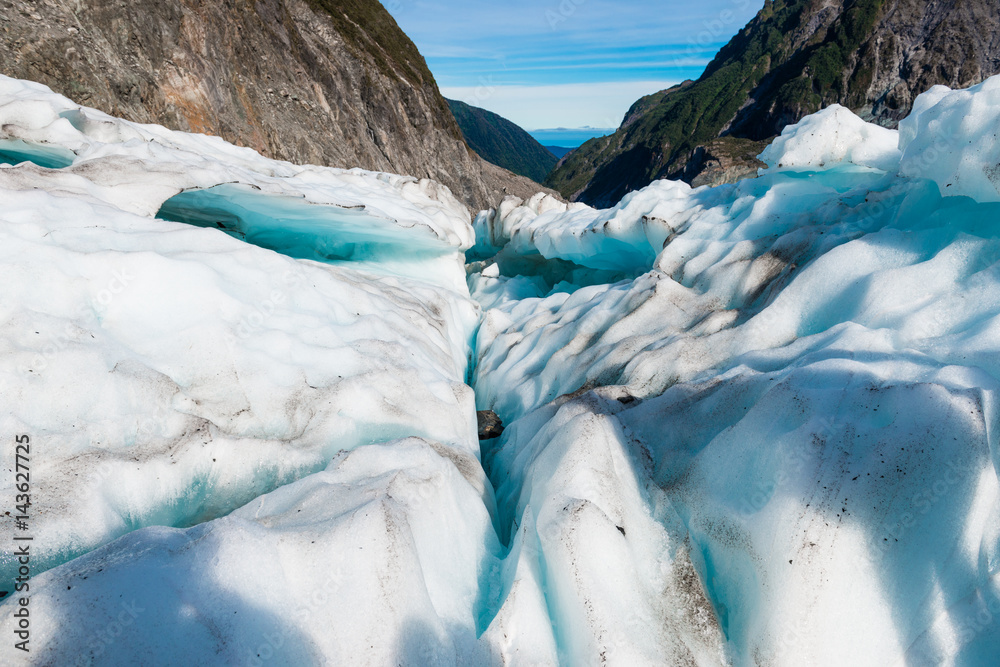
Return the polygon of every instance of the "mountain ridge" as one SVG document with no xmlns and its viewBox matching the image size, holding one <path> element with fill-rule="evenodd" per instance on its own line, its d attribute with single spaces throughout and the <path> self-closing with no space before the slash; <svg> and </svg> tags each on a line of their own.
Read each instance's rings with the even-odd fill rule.
<svg viewBox="0 0 1000 667">
<path fill-rule="evenodd" d="M 0 74 L 38 81 L 76 101 L 132 121 L 161 124 L 171 129 L 212 134 L 275 159 L 347 168 L 358 167 L 438 180 L 475 211 L 493 206 L 508 193 L 528 198 L 542 187 L 483 160 L 468 147 L 420 53 L 380 3 L 357 0 L 138 0 L 125 4 L 108 0 L 52 0 L 48 2 L 1 0 L 0 9 L 6 21 L 0 34 Z"/>
<path fill-rule="evenodd" d="M 865 119 L 891 127 L 908 113 L 917 94 L 936 84 L 968 88 L 1000 70 L 1000 9 L 982 0 L 768 0 L 759 13 L 719 51 L 700 78 L 637 100 L 616 134 L 585 144 L 553 171 L 545 183 L 568 197 L 596 205 L 609 205 L 628 192 L 662 177 L 715 184 L 754 174 L 760 163 L 745 154 L 753 142 L 767 142 L 786 126 L 834 102 L 858 111 Z"/>
<path fill-rule="evenodd" d="M 472 149 L 487 161 L 538 182 L 542 182 L 558 161 L 554 155 L 520 126 L 497 114 L 461 101 L 445 99 L 465 139 Z"/>
</svg>

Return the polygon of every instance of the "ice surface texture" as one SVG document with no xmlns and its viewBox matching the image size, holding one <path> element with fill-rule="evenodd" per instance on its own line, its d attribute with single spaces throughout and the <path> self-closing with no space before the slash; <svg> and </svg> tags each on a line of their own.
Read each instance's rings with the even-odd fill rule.
<svg viewBox="0 0 1000 667">
<path fill-rule="evenodd" d="M 3 131 L 38 143 L 58 139 L 78 153 L 71 166 L 55 171 L 30 164 L 0 169 L 3 204 L 0 249 L 3 285 L 0 378 L 4 403 L 0 431 L 37 437 L 32 522 L 36 573 L 145 525 L 186 526 L 223 515 L 265 492 L 325 466 L 337 451 L 406 436 L 419 436 L 477 454 L 473 393 L 464 383 L 477 313 L 465 286 L 461 249 L 472 239 L 467 214 L 438 186 L 380 174 L 299 168 L 272 162 L 209 138 L 173 134 L 98 116 L 93 111 L 60 109 L 67 102 L 30 84 L 4 80 Z M 318 248 L 317 255 L 348 237 L 356 252 L 331 265 L 295 259 L 237 241 L 222 232 L 148 217 L 185 187 L 200 211 L 226 221 L 223 209 L 243 212 L 251 239 L 270 234 L 284 220 L 299 248 Z M 408 253 L 370 271 L 374 259 L 396 247 Z M 9 581 L 18 564 L 9 553 L 0 558 L 3 581 Z M 316 222 L 308 239 L 307 211 Z M 11 477 L 3 480 L 4 492 L 13 493 Z"/>
<path fill-rule="evenodd" d="M 33 526 L 39 576 L 32 579 L 33 659 L 43 664 L 146 664 L 991 665 L 1000 651 L 1000 504 L 997 395 L 1000 372 L 1000 241 L 993 132 L 1000 119 L 996 80 L 969 91 L 932 90 L 897 133 L 866 124 L 843 108 L 831 108 L 787 129 L 763 157 L 769 166 L 759 178 L 709 190 L 658 181 L 604 212 L 539 196 L 470 217 L 442 187 L 404 177 L 279 164 L 217 140 L 131 124 L 80 108 L 36 85 L 0 78 L 0 151 L 19 166 L 0 167 L 2 431 L 35 437 Z M 479 452 L 475 409 L 495 411 L 507 428 Z M 0 634 L 10 637 L 10 614 L 0 617 Z"/>
<path fill-rule="evenodd" d="M 982 182 L 998 160 L 987 151 L 1000 115 L 989 81 L 977 91 L 933 91 L 904 126 L 901 152 L 891 131 L 866 125 L 844 109 L 829 109 L 787 130 L 764 157 L 771 167 L 760 178 L 721 188 L 692 190 L 680 183 L 655 183 L 608 211 L 541 212 L 509 201 L 493 227 L 511 230 L 504 250 L 603 267 L 608 254 L 627 260 L 661 248 L 643 276 L 614 284 L 566 286 L 561 292 L 518 299 L 502 291 L 523 278 L 506 274 L 502 253 L 471 278 L 474 293 L 493 299 L 477 338 L 477 407 L 495 410 L 508 426 L 501 444 L 483 456 L 496 488 L 501 525 L 559 525 L 541 542 L 552 582 L 574 571 L 574 594 L 550 585 L 549 598 L 567 602 L 558 615 L 564 657 L 582 663 L 600 649 L 583 638 L 603 637 L 629 616 L 601 591 L 602 576 L 629 572 L 626 557 L 607 555 L 590 576 L 579 574 L 582 549 L 560 560 L 575 535 L 599 536 L 620 525 L 622 544 L 663 544 L 660 560 L 676 582 L 690 557 L 725 642 L 723 660 L 739 665 L 991 664 L 1000 649 L 1000 487 L 997 480 L 997 380 L 1000 376 L 1000 240 L 996 189 Z M 620 478 L 627 467 L 659 532 L 629 517 L 609 491 L 628 487 Z M 628 651 L 650 640 L 649 627 L 669 627 L 666 611 L 634 603 L 641 620 L 625 626 Z M 711 661 L 695 636 L 684 639 L 700 665 Z M 618 449 L 627 463 L 604 463 Z M 679 627 L 693 631 L 692 614 Z M 630 243 L 633 254 L 613 250 Z"/>
</svg>

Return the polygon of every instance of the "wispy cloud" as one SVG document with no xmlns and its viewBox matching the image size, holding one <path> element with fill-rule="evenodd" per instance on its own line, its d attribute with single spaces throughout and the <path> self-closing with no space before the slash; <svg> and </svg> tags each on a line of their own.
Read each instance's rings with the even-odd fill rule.
<svg viewBox="0 0 1000 667">
<path fill-rule="evenodd" d="M 480 86 L 442 87 L 442 93 L 447 97 L 488 109 L 527 129 L 564 127 L 573 128 L 588 126 L 602 128 L 617 128 L 631 105 L 639 98 L 675 85 L 677 81 L 621 81 L 531 86 L 527 85 L 493 85 L 488 82 Z"/>
<path fill-rule="evenodd" d="M 668 83 L 698 77 L 718 49 L 764 5 L 761 0 L 503 0 L 383 0 L 392 14 L 421 50 L 440 85 L 449 90 L 476 89 L 484 86 L 506 90 L 494 94 L 488 103 L 479 104 L 504 115 L 514 114 L 529 126 L 570 125 L 568 118 L 586 116 L 585 124 L 602 126 L 609 115 L 621 116 L 638 95 L 624 102 L 618 97 L 640 89 L 648 93 L 649 82 Z M 585 90 L 563 87 L 577 84 L 615 96 L 612 101 L 580 96 L 565 100 L 559 111 L 557 100 L 532 98 L 526 95 Z M 608 88 L 613 84 L 627 84 L 633 87 Z M 551 113 L 560 114 L 561 120 L 551 121 Z M 591 111 L 577 107 L 584 103 Z"/>
</svg>

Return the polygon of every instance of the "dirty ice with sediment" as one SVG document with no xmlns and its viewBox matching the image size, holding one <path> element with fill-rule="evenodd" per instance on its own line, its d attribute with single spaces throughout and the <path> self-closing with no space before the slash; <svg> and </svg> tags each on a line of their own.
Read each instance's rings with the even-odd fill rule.
<svg viewBox="0 0 1000 667">
<path fill-rule="evenodd" d="M 833 106 L 790 127 L 761 155 L 767 166 L 758 178 L 709 189 L 658 181 L 604 211 L 539 196 L 471 215 L 443 186 L 402 176 L 278 163 L 214 138 L 130 123 L 81 107 L 37 84 L 0 77 L 0 433 L 31 435 L 31 654 L 3 647 L 4 664 L 805 665 L 987 665 L 1000 653 L 1000 487 L 997 477 L 1000 364 L 1000 77 L 963 92 L 938 87 L 923 95 L 897 132 L 868 124 L 844 108 Z M 478 442 L 476 410 L 493 410 L 507 427 L 498 438 Z M 0 587 L 11 588 L 19 563 L 7 546 L 0 555 Z M 0 637 L 12 637 L 16 599 L 1 604 Z M 4 515 L 0 540 L 12 545 L 14 522 Z M 9 505 L 17 492 L 8 474 L 0 492 Z"/>
</svg>

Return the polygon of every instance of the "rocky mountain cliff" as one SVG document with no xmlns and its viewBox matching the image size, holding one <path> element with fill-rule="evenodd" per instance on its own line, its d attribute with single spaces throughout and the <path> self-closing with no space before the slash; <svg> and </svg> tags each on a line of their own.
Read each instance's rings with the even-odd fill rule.
<svg viewBox="0 0 1000 667">
<path fill-rule="evenodd" d="M 481 157 L 494 164 L 539 182 L 544 180 L 558 160 L 552 152 L 541 144 L 522 128 L 498 114 L 455 100 L 446 100 L 467 142 Z"/>
<path fill-rule="evenodd" d="M 596 205 L 610 205 L 626 193 L 660 178 L 682 179 L 695 184 L 729 182 L 753 173 L 759 164 L 753 156 L 784 127 L 825 106 L 838 103 L 853 109 L 869 120 L 891 127 L 908 114 L 916 95 L 937 84 L 966 88 L 1000 71 L 1000 5 L 990 0 L 768 0 L 757 16 L 719 52 L 699 79 L 647 97 L 635 103 L 616 134 L 591 141 L 570 155 L 551 174 L 546 182 L 567 196 Z"/>
<path fill-rule="evenodd" d="M 216 135 L 277 159 L 342 167 L 358 167 L 432 178 L 445 184 L 474 210 L 496 204 L 506 193 L 527 197 L 541 189 L 537 184 L 488 163 L 469 149 L 422 56 L 378 1 L 365 0 L 0 0 L 0 73 L 41 82 L 76 101 L 137 122 L 159 123 L 171 128 Z"/>
</svg>

